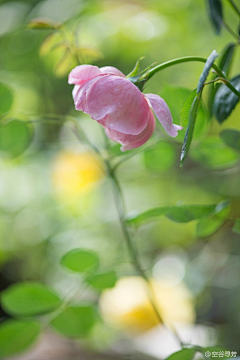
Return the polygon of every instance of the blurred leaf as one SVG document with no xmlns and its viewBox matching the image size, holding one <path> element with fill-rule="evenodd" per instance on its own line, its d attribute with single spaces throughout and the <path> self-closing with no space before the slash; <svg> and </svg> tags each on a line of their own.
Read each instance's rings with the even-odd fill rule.
<svg viewBox="0 0 240 360">
<path fill-rule="evenodd" d="M 135 225 L 138 225 L 147 220 L 150 219 L 164 215 L 167 209 L 169 209 L 169 206 L 165 206 L 165 207 L 154 208 L 142 213 L 136 213 L 128 215 L 126 219 L 127 223 Z"/>
<path fill-rule="evenodd" d="M 228 217 L 230 212 L 230 208 L 229 203 L 228 201 L 223 201 L 218 204 L 217 205 L 213 213 L 208 216 L 203 218 L 198 221 L 196 228 L 196 236 L 199 237 L 206 237 L 210 236 L 216 232 L 226 221 Z"/>
<path fill-rule="evenodd" d="M 183 103 L 180 115 L 180 123 L 183 127 L 187 125 L 188 125 L 189 117 L 189 113 L 193 102 L 196 96 L 196 89 L 194 89 L 187 97 L 184 101 L 184 103 Z"/>
<path fill-rule="evenodd" d="M 25 282 L 21 283 L 15 284 L 2 291 L 1 298 L 1 302 L 2 306 L 6 312 L 12 315 L 25 316 L 41 315 L 55 310 L 59 307 L 60 303 L 60 299 L 51 288 L 44 285 L 40 283 L 30 282 Z"/>
<path fill-rule="evenodd" d="M 54 72 L 56 76 L 60 77 L 64 76 L 73 68 L 77 65 L 76 59 L 73 57 L 68 48 L 66 48 L 64 52 L 57 62 L 56 63 L 54 67 Z"/>
<path fill-rule="evenodd" d="M 76 54 L 79 59 L 81 63 L 85 63 L 94 62 L 102 59 L 103 57 L 102 53 L 98 50 L 94 48 L 83 47 L 79 47 L 76 51 Z"/>
<path fill-rule="evenodd" d="M 238 96 L 233 93 L 226 85 L 222 85 L 218 90 L 215 96 L 214 100 L 213 109 L 214 115 L 220 124 L 228 118 L 235 107 L 239 101 L 240 100 Z M 239 91 L 240 91 L 240 75 L 238 75 L 231 79 L 230 81 L 233 86 Z"/>
<path fill-rule="evenodd" d="M 227 130 L 223 130 L 220 134 L 220 136 L 227 145 L 237 150 L 240 150 L 240 131 L 231 129 L 225 129 Z"/>
<path fill-rule="evenodd" d="M 115 271 L 108 271 L 110 272 L 106 272 L 93 275 L 90 277 L 86 279 L 87 283 L 93 287 L 98 290 L 103 290 L 107 288 L 113 288 L 117 280 L 117 276 Z"/>
<path fill-rule="evenodd" d="M 75 338 L 86 336 L 93 326 L 95 322 L 96 318 L 96 311 L 94 307 L 90 305 L 83 306 L 72 306 L 68 307 L 59 315 L 51 321 L 51 326 L 61 333 L 68 337 Z"/>
<path fill-rule="evenodd" d="M 215 209 L 216 205 L 179 205 L 175 206 L 168 206 L 151 209 L 143 213 L 130 216 L 127 218 L 127 222 L 131 224 L 139 224 L 147 220 L 152 218 L 157 217 L 164 215 L 168 218 L 176 222 L 186 222 L 201 218 L 201 217 L 205 216 L 210 213 Z"/>
<path fill-rule="evenodd" d="M 10 319 L 0 323 L 0 356 L 3 358 L 19 353 L 27 349 L 36 341 L 41 329 L 39 323 L 35 321 L 19 321 Z"/>
<path fill-rule="evenodd" d="M 163 171 L 165 171 L 169 169 L 174 163 L 176 158 L 176 154 L 172 144 L 166 141 L 159 141 L 156 146 L 149 148 L 151 149 L 146 149 L 143 154 L 143 157 L 144 163 L 147 169 L 154 172 Z"/>
<path fill-rule="evenodd" d="M 216 51 L 217 50 L 213 50 L 209 57 L 208 58 L 204 66 L 202 73 L 201 73 L 197 87 L 197 94 L 201 91 L 203 87 L 208 75 L 213 63 L 214 63 L 215 59 L 219 56 Z"/>
<path fill-rule="evenodd" d="M 30 133 L 28 125 L 27 126 L 24 122 L 17 120 L 13 120 L 5 124 L 0 124 L 0 150 L 2 150 L 9 153 L 10 155 L 14 157 L 19 155 L 25 151 L 28 147 L 32 139 L 32 137 Z"/>
<path fill-rule="evenodd" d="M 83 273 L 84 272 L 97 268 L 99 261 L 97 254 L 91 251 L 83 249 L 78 249 L 78 248 L 72 250 L 63 256 L 60 263 L 67 268 L 75 272 Z"/>
<path fill-rule="evenodd" d="M 218 66 L 222 69 L 224 73 L 228 76 L 232 63 L 234 54 L 235 53 L 236 45 L 233 43 L 229 43 L 224 49 L 219 59 Z M 208 102 L 208 106 L 211 114 L 212 116 L 213 110 L 213 105 L 215 96 L 219 88 L 222 84 L 216 82 L 208 86 L 209 91 Z M 213 78 L 214 79 L 219 76 L 215 74 Z"/>
<path fill-rule="evenodd" d="M 208 13 L 211 21 L 217 34 L 219 34 L 221 30 L 221 28 L 223 17 L 223 13 L 222 4 L 221 0 L 207 0 L 208 6 Z"/>
<path fill-rule="evenodd" d="M 182 125 L 180 121 L 181 121 L 181 113 L 183 105 L 187 98 L 190 94 L 192 92 L 188 89 L 179 87 L 175 87 L 167 85 L 165 85 L 163 89 L 160 94 L 160 95 L 167 103 L 171 111 L 172 116 L 174 124 L 178 124 Z M 197 139 L 198 138 L 207 132 L 209 125 L 208 119 L 208 115 L 205 111 L 201 103 L 198 110 L 198 120 L 195 125 L 193 139 Z M 184 132 L 179 132 L 178 136 L 171 141 L 182 143 L 184 139 Z M 183 114 L 187 117 L 184 121 L 187 126 L 189 119 L 188 114 Z"/>
<path fill-rule="evenodd" d="M 221 168 L 222 169 L 230 167 L 236 164 L 239 159 L 239 155 L 232 149 L 227 146 L 220 138 L 210 137 L 200 143 L 197 147 L 191 149 L 190 156 L 196 161 L 207 167 L 215 169 Z"/>
<path fill-rule="evenodd" d="M 196 95 L 193 101 L 189 111 L 189 121 L 187 129 L 185 134 L 182 148 L 181 152 L 180 161 L 180 167 L 182 167 L 185 160 L 189 151 L 192 140 L 193 134 L 197 116 L 199 106 L 201 99 L 201 94 L 197 95 Z"/>
<path fill-rule="evenodd" d="M 66 43 L 62 36 L 60 32 L 53 32 L 51 33 L 43 39 L 42 43 L 39 50 L 40 56 L 46 56 L 52 49 L 57 47 L 60 46 L 64 48 L 62 49 L 66 49 Z"/>
<path fill-rule="evenodd" d="M 31 29 L 46 30 L 54 30 L 60 28 L 62 25 L 62 23 L 59 23 L 54 21 L 50 19 L 42 18 L 34 18 L 36 19 L 32 19 L 28 24 L 27 27 Z"/>
<path fill-rule="evenodd" d="M 170 208 L 165 212 L 165 216 L 172 220 L 176 222 L 188 222 L 193 220 L 198 219 L 210 213 L 214 210 L 215 206 L 216 205 L 181 205 L 183 206 L 178 206 Z"/>
<path fill-rule="evenodd" d="M 240 235 L 240 219 L 237 219 L 234 224 L 233 229 L 232 229 L 234 233 L 236 233 Z"/>
<path fill-rule="evenodd" d="M 227 76 L 228 76 L 232 63 L 232 62 L 236 47 L 236 44 L 234 43 L 229 43 L 225 48 L 222 53 L 219 60 L 219 65 L 218 65 L 226 75 Z"/>
<path fill-rule="evenodd" d="M 177 352 L 176 352 L 168 357 L 166 360 L 192 360 L 196 352 L 196 350 L 192 349 L 188 349 L 186 348 L 181 350 Z"/>
<path fill-rule="evenodd" d="M 13 102 L 13 93 L 11 89 L 6 85 L 2 83 L 0 83 L 0 116 L 1 116 L 10 110 L 12 106 Z"/>
</svg>

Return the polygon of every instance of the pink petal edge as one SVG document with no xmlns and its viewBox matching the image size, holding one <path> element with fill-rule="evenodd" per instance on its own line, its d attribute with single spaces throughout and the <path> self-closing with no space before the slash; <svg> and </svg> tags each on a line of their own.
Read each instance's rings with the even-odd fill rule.
<svg viewBox="0 0 240 360">
<path fill-rule="evenodd" d="M 182 128 L 182 127 L 178 125 L 173 124 L 172 116 L 169 108 L 167 104 L 164 99 L 163 100 L 160 96 L 153 94 L 144 94 L 144 95 L 149 101 L 150 105 L 152 108 L 156 116 L 162 125 L 165 130 L 170 136 L 175 137 L 178 135 L 178 131 L 183 129 Z"/>
<path fill-rule="evenodd" d="M 68 78 L 68 82 L 69 84 L 73 84 L 80 85 L 86 81 L 94 77 L 103 74 L 97 66 L 87 65 L 78 65 L 80 66 L 76 66 L 69 74 Z"/>
</svg>

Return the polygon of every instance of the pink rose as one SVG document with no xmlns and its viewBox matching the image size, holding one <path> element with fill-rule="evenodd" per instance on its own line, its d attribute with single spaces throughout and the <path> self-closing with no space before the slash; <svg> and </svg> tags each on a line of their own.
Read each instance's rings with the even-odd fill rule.
<svg viewBox="0 0 240 360">
<path fill-rule="evenodd" d="M 109 138 L 121 144 L 122 146 L 121 150 L 124 151 L 136 148 L 144 144 L 151 136 L 155 128 L 155 120 L 153 111 L 167 133 L 174 138 L 178 135 L 177 131 L 183 128 L 173 124 L 170 111 L 165 101 L 157 95 L 153 94 L 144 94 L 132 83 L 128 80 L 122 72 L 115 68 L 110 66 L 100 68 L 90 65 L 81 65 L 74 68 L 69 75 L 69 84 L 75 84 L 73 91 L 73 97 L 76 110 L 82 111 L 88 114 L 95 120 L 105 128 L 106 133 Z"/>
</svg>

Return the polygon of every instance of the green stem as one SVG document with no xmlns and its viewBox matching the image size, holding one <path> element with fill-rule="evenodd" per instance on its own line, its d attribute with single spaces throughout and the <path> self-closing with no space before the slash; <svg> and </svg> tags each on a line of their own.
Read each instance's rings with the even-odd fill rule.
<svg viewBox="0 0 240 360">
<path fill-rule="evenodd" d="M 239 17 L 240 15 L 240 11 L 236 5 L 233 0 L 228 0 L 229 3 L 237 14 L 238 14 Z"/>
<path fill-rule="evenodd" d="M 189 62 L 201 62 L 205 63 L 207 60 L 206 58 L 194 56 L 186 56 L 188 57 L 183 57 L 171 60 L 158 65 L 150 70 L 149 71 L 148 80 L 157 72 L 169 67 L 175 65 L 182 63 Z M 212 67 L 218 74 L 220 76 L 225 78 L 225 76 L 221 69 L 215 64 L 213 64 Z"/>
<path fill-rule="evenodd" d="M 157 319 L 160 324 L 166 325 L 160 313 L 156 302 L 153 288 L 151 282 L 146 273 L 143 269 L 139 260 L 138 254 L 130 235 L 127 225 L 125 221 L 125 216 L 124 205 L 121 188 L 115 174 L 108 161 L 106 159 L 105 164 L 107 165 L 108 173 L 113 185 L 114 195 L 116 207 L 117 207 L 118 215 L 124 237 L 125 238 L 129 253 L 137 273 L 145 280 L 147 287 L 149 300 L 155 313 Z M 170 327 L 177 341 L 183 346 L 183 344 L 176 331 L 172 324 Z"/>
<path fill-rule="evenodd" d="M 149 71 L 147 80 L 149 80 L 155 73 L 171 66 L 176 65 L 182 63 L 195 61 L 193 62 L 202 62 L 204 63 L 208 60 L 205 58 L 193 56 L 187 56 L 189 57 L 184 57 L 171 60 L 156 66 Z M 225 84 L 234 94 L 240 98 L 240 93 L 227 79 L 225 75 L 222 71 L 217 65 L 213 63 L 212 67 L 216 72 L 224 81 Z"/>
<path fill-rule="evenodd" d="M 222 20 L 222 24 L 229 33 L 238 41 L 239 41 L 239 37 L 230 27 L 224 20 Z"/>
</svg>

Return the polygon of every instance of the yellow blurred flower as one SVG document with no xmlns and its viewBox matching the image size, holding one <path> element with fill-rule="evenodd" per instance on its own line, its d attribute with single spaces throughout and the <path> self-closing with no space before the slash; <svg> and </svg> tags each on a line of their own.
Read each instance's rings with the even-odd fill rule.
<svg viewBox="0 0 240 360">
<path fill-rule="evenodd" d="M 114 288 L 109 290 L 104 291 L 100 299 L 100 305 L 102 314 L 105 321 L 111 324 L 134 333 L 144 332 L 159 324 L 153 309 L 149 301 L 145 281 L 139 277 L 127 277 L 119 280 Z M 195 319 L 195 312 L 192 297 L 186 286 L 182 282 L 170 288 L 166 282 L 151 280 L 151 284 L 159 311 L 165 323 L 169 325 L 179 323 L 194 323 Z"/>
<path fill-rule="evenodd" d="M 98 160 L 92 153 L 86 152 L 79 153 L 75 153 L 68 151 L 62 151 L 57 157 L 54 162 L 53 169 L 52 178 L 54 189 L 59 197 L 71 200 L 78 197 L 83 195 L 89 192 L 104 175 L 104 171 L 102 165 Z"/>
</svg>

